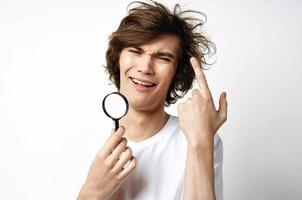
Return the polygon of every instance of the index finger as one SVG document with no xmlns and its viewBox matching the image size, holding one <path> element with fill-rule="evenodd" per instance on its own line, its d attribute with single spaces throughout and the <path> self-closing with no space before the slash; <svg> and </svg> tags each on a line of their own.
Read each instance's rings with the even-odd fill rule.
<svg viewBox="0 0 302 200">
<path fill-rule="evenodd" d="M 124 127 L 120 126 L 122 127 L 119 127 L 117 131 L 113 132 L 105 143 L 102 149 L 101 150 L 103 154 L 108 155 L 111 153 L 122 139 L 122 137 L 125 131 Z"/>
<path fill-rule="evenodd" d="M 207 95 L 211 93 L 210 92 L 207 82 L 206 78 L 201 68 L 201 66 L 198 61 L 195 57 L 191 57 L 190 60 L 191 64 L 193 68 L 198 85 L 200 89 L 201 94 Z"/>
</svg>

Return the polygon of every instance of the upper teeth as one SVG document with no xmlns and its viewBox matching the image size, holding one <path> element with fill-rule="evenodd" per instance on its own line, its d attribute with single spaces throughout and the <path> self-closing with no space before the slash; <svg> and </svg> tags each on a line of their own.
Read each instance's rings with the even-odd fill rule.
<svg viewBox="0 0 302 200">
<path fill-rule="evenodd" d="M 132 80 L 136 83 L 143 85 L 150 86 L 154 85 L 153 84 L 153 83 L 144 82 L 133 78 Z"/>
</svg>

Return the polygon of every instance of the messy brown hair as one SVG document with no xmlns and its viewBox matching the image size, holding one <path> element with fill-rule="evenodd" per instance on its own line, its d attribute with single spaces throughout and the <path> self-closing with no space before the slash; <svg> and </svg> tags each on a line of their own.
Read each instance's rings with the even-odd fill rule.
<svg viewBox="0 0 302 200">
<path fill-rule="evenodd" d="M 120 88 L 120 78 L 119 59 L 122 49 L 128 47 L 137 47 L 153 40 L 163 34 L 172 34 L 178 36 L 180 43 L 180 50 L 177 63 L 177 69 L 169 88 L 165 102 L 166 106 L 175 103 L 179 98 L 183 97 L 192 86 L 193 80 L 195 76 L 193 69 L 190 62 L 190 57 L 194 56 L 200 62 L 203 70 L 205 65 L 208 65 L 206 58 L 215 53 L 216 49 L 214 43 L 209 40 L 202 32 L 202 28 L 206 21 L 206 16 L 202 13 L 198 11 L 188 10 L 182 11 L 179 4 L 175 4 L 173 12 L 160 3 L 153 1 L 149 4 L 141 1 L 136 1 L 128 4 L 128 15 L 123 18 L 117 30 L 110 35 L 109 40 L 109 45 L 106 54 L 106 59 L 107 63 L 106 70 L 109 74 L 109 77 L 118 89 Z M 196 15 L 200 15 L 204 20 L 196 17 L 186 16 L 189 14 Z M 131 9 L 130 7 L 134 5 Z"/>
</svg>

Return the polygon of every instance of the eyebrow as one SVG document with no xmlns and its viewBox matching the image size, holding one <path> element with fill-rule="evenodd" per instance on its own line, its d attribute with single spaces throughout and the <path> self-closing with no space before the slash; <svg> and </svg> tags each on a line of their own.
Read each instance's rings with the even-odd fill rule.
<svg viewBox="0 0 302 200">
<path fill-rule="evenodd" d="M 166 56 L 172 59 L 175 59 L 175 57 L 172 53 L 168 52 L 160 51 L 155 53 L 154 52 L 153 56 Z M 142 48 L 138 47 L 132 47 L 134 48 L 141 52 L 145 52 L 144 51 Z"/>
</svg>

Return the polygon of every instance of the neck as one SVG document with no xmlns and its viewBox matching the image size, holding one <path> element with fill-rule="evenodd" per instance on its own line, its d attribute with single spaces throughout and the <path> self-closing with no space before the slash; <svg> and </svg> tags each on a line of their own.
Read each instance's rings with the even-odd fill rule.
<svg viewBox="0 0 302 200">
<path fill-rule="evenodd" d="M 120 120 L 120 125 L 125 127 L 125 132 L 124 137 L 131 141 L 138 142 L 145 140 L 150 137 L 154 135 L 162 129 L 166 123 L 169 117 L 169 116 L 163 109 L 159 111 L 153 112 L 147 112 L 137 111 L 133 109 L 129 108 L 127 115 Z"/>
</svg>

